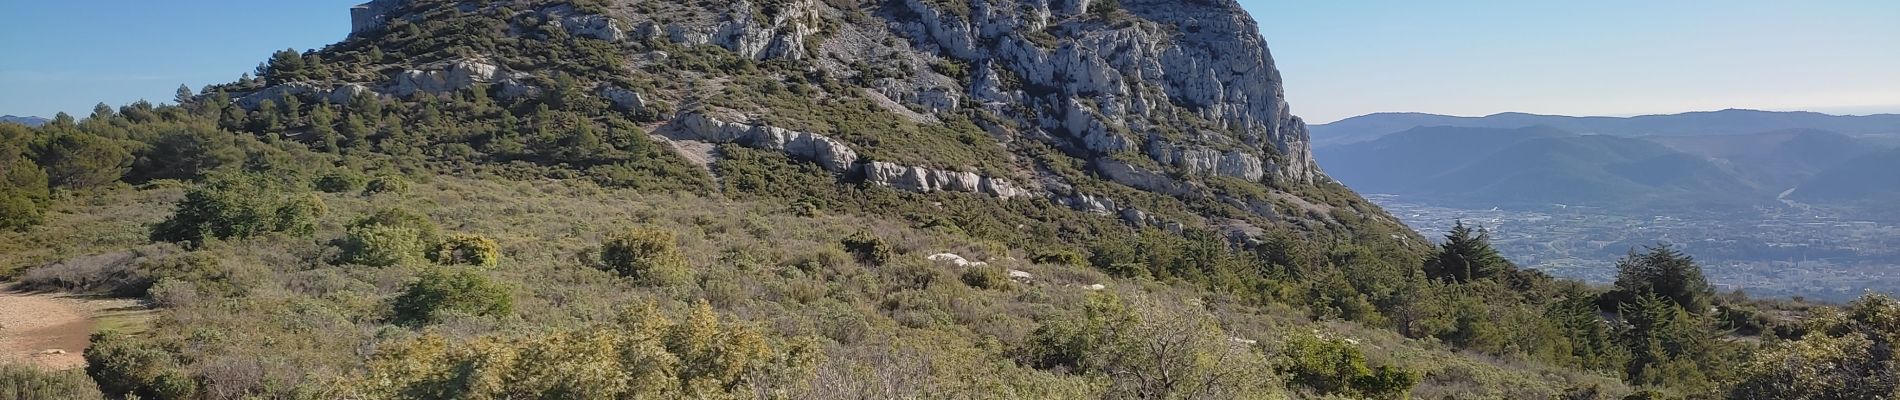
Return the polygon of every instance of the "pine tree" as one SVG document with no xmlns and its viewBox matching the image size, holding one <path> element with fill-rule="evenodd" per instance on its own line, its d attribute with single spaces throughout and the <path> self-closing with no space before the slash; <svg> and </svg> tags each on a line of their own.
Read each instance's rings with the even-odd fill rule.
<svg viewBox="0 0 1900 400">
<path fill-rule="evenodd" d="M 1714 296 L 1713 288 L 1708 284 L 1699 265 L 1689 256 L 1666 244 L 1648 247 L 1646 252 L 1638 254 L 1633 251 L 1618 262 L 1618 274 L 1615 283 L 1617 290 L 1611 294 L 1612 300 L 1619 304 L 1626 304 L 1646 295 L 1656 296 L 1665 299 L 1694 314 L 1702 314 L 1711 309 Z"/>
<path fill-rule="evenodd" d="M 1425 270 L 1428 276 L 1434 279 L 1463 283 L 1490 278 L 1516 269 L 1490 245 L 1488 232 L 1481 229 L 1475 230 L 1459 221 L 1445 237 L 1445 242 L 1439 246 L 1439 252 L 1426 261 Z"/>
<path fill-rule="evenodd" d="M 174 100 L 175 104 L 182 105 L 189 104 L 194 96 L 195 98 L 195 93 L 188 85 L 182 84 L 176 89 Z"/>
</svg>

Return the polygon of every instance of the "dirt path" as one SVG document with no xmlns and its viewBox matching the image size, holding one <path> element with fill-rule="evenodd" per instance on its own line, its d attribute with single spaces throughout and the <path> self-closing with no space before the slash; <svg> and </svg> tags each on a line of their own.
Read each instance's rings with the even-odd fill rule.
<svg viewBox="0 0 1900 400">
<path fill-rule="evenodd" d="M 82 354 L 88 343 L 90 335 L 104 317 L 131 316 L 144 313 L 143 308 L 134 300 L 93 300 L 57 293 L 34 293 L 18 291 L 11 285 L 0 287 L 0 362 L 21 362 L 57 370 L 76 368 L 85 365 Z"/>
</svg>

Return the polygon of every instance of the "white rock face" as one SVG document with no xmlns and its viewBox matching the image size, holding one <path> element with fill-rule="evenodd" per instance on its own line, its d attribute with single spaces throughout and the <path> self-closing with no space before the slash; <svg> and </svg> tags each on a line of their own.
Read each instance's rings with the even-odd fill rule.
<svg viewBox="0 0 1900 400">
<path fill-rule="evenodd" d="M 1121 0 L 1119 12 L 1145 21 L 1124 25 L 1103 25 L 1081 18 L 1062 23 L 1083 29 L 1051 47 L 1031 41 L 1023 32 L 1043 31 L 1053 18 L 1067 18 L 1088 12 L 1092 2 L 1083 0 L 970 0 L 968 13 L 937 9 L 942 2 L 906 0 L 902 4 L 917 18 L 896 28 L 920 47 L 964 60 L 972 65 L 990 65 L 1010 72 L 1032 86 L 1056 89 L 1061 113 L 1036 120 L 1042 128 L 1062 134 L 1088 150 L 1104 154 L 1128 150 L 1133 142 L 1147 141 L 1114 133 L 1127 129 L 1140 136 L 1148 122 L 1130 121 L 1127 117 L 1155 118 L 1152 124 L 1185 125 L 1171 115 L 1187 113 L 1225 129 L 1207 140 L 1250 148 L 1244 155 L 1169 154 L 1163 164 L 1200 172 L 1253 179 L 1271 173 L 1310 183 L 1319 173 L 1310 156 L 1309 137 L 1303 122 L 1289 113 L 1277 70 L 1256 25 L 1234 0 Z M 980 70 L 968 93 L 984 102 L 1003 102 L 1008 96 Z M 1287 166 L 1253 166 L 1269 151 L 1287 155 Z M 1101 104 L 1093 107 L 1081 103 L 1084 98 Z"/>
<path fill-rule="evenodd" d="M 597 91 L 601 97 L 606 99 L 617 109 L 625 112 L 634 113 L 644 112 L 646 106 L 646 102 L 645 97 L 638 92 L 631 90 L 608 85 L 603 85 Z"/>
<path fill-rule="evenodd" d="M 396 74 L 387 85 L 384 92 L 399 97 L 408 98 L 421 94 L 434 94 L 449 93 L 467 89 L 477 84 L 492 84 L 504 99 L 536 94 L 540 90 L 523 82 L 530 77 L 524 73 L 509 72 L 498 66 L 483 60 L 463 59 L 450 62 L 438 69 L 422 70 L 412 69 Z"/>
<path fill-rule="evenodd" d="M 562 5 L 543 10 L 541 14 L 551 23 L 563 29 L 570 35 L 590 38 L 598 40 L 617 42 L 627 39 L 627 34 L 612 17 L 601 15 L 583 14 L 567 5 Z"/>
<path fill-rule="evenodd" d="M 698 113 L 690 113 L 677 118 L 671 125 L 677 128 L 668 130 L 674 138 L 719 143 L 732 143 L 759 149 L 781 151 L 796 158 L 817 162 L 826 169 L 835 173 L 849 173 L 859 158 L 858 154 L 843 142 L 817 134 L 793 131 L 769 126 L 726 122 Z"/>
<path fill-rule="evenodd" d="M 1157 141 L 1151 143 L 1148 153 L 1154 160 L 1164 165 L 1174 166 L 1190 173 L 1234 177 L 1254 181 L 1262 179 L 1266 173 L 1263 162 L 1260 158 L 1251 154 L 1237 151 L 1222 152 L 1210 148 L 1198 146 L 1167 146 L 1164 142 Z"/>
<path fill-rule="evenodd" d="M 408 2 L 404 0 L 375 0 L 352 7 L 351 11 L 352 23 L 352 34 L 359 34 L 372 31 L 379 30 L 386 25 L 389 14 Z"/>
<path fill-rule="evenodd" d="M 747 0 L 730 2 L 713 24 L 693 24 L 669 22 L 648 22 L 635 29 L 631 37 L 642 40 L 660 37 L 676 43 L 691 45 L 717 45 L 754 59 L 808 59 L 807 40 L 818 32 L 818 27 L 811 24 L 814 19 L 815 0 L 794 0 L 783 2 L 773 2 L 778 8 L 763 15 L 755 13 L 755 3 Z"/>
<path fill-rule="evenodd" d="M 868 182 L 916 192 L 951 192 L 980 193 L 1006 199 L 1030 193 L 1004 179 L 989 177 L 971 172 L 961 172 L 902 165 L 885 162 L 857 163 L 860 156 L 845 143 L 822 135 L 767 126 L 727 122 L 696 112 L 680 116 L 662 130 L 662 135 L 673 139 L 720 143 L 732 143 L 758 149 L 779 151 L 796 158 L 816 162 L 831 172 L 846 175 L 857 171 Z"/>
<path fill-rule="evenodd" d="M 1009 198 L 1027 194 L 1014 184 L 1005 180 L 983 176 L 972 172 L 958 172 L 900 165 L 884 162 L 872 162 L 864 165 L 863 174 L 866 181 L 914 192 L 958 192 L 987 194 L 1001 198 Z"/>
</svg>

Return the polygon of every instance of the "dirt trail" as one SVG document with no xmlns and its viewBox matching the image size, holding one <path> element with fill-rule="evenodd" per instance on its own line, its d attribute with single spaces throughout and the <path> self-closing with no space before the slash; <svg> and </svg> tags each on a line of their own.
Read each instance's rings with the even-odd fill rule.
<svg viewBox="0 0 1900 400">
<path fill-rule="evenodd" d="M 16 290 L 12 285 L 0 286 L 0 362 L 20 362 L 57 370 L 76 368 L 84 365 L 83 352 L 97 323 L 96 318 L 110 314 L 138 312 L 140 308 L 135 300 L 92 300 L 59 293 L 34 293 Z"/>
</svg>

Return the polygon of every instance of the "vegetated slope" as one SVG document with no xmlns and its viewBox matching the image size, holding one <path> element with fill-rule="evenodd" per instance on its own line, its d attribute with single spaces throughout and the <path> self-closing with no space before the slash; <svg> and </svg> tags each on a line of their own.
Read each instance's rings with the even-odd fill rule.
<svg viewBox="0 0 1900 400">
<path fill-rule="evenodd" d="M 1822 130 L 1857 136 L 1870 135 L 1887 137 L 1900 136 L 1900 115 L 1886 114 L 1859 116 L 1840 116 L 1809 112 L 1783 112 L 1731 109 L 1727 110 L 1629 117 L 1580 117 L 1518 113 L 1503 113 L 1482 117 L 1463 117 L 1417 113 L 1375 113 L 1312 126 L 1314 146 L 1323 147 L 1367 141 L 1420 126 L 1448 126 L 1490 128 L 1516 128 L 1542 125 L 1584 134 L 1604 134 L 1622 136 L 1682 136 L 1731 135 L 1794 129 Z"/>
<path fill-rule="evenodd" d="M 1673 149 L 1708 159 L 1732 171 L 1759 187 L 1766 189 L 1785 189 L 1794 187 L 1818 173 L 1838 165 L 1845 161 L 1880 150 L 1880 146 L 1834 132 L 1808 129 L 1790 129 L 1743 135 L 1686 136 L 1678 137 L 1653 137 L 1647 139 L 1666 145 Z"/>
<path fill-rule="evenodd" d="M 1439 202 L 1478 207 L 1539 207 L 1557 204 L 1628 208 L 1686 206 L 1705 207 L 1745 205 L 1766 200 L 1758 189 L 1702 157 L 1681 153 L 1645 140 L 1601 135 L 1578 135 L 1542 126 L 1516 129 L 1436 127 L 1414 129 L 1373 141 L 1318 150 L 1318 154 L 1334 177 L 1350 187 L 1364 191 L 1406 195 Z"/>
<path fill-rule="evenodd" d="M 1759 335 L 1801 338 L 1806 328 L 1765 312 L 1800 308 L 1714 296 L 1693 260 L 1664 248 L 1633 257 L 1614 291 L 1515 268 L 1489 248 L 1481 231 L 1460 228 L 1434 249 L 1311 165 L 1302 122 L 1290 115 L 1258 29 L 1234 1 L 1066 1 L 464 2 L 376 1 L 354 10 L 356 34 L 317 52 L 279 51 L 251 78 L 182 95 L 184 105 L 137 103 L 32 129 L 0 123 L 0 276 L 34 288 L 144 299 L 158 310 L 148 333 L 100 333 L 86 353 L 91 384 L 0 367 L 0 389 L 25 381 L 59 382 L 75 398 L 87 389 L 146 398 L 1385 398 L 1615 398 L 1642 388 L 1659 395 L 1773 394 L 1730 382 L 1787 388 L 1784 371 L 1810 371 L 1799 353 L 1770 358 Z M 1856 343 L 1833 353 L 1874 361 L 1842 377 L 1891 373 L 1888 355 Z M 1888 320 L 1892 301 L 1875 297 L 1841 324 Z M 1800 348 L 1841 343 L 1816 334 Z M 1760 368 L 1734 368 L 1760 354 Z"/>
<path fill-rule="evenodd" d="M 1798 186 L 1790 196 L 1795 199 L 1806 202 L 1843 203 L 1869 206 L 1888 211 L 1890 216 L 1900 200 L 1900 149 L 1890 149 L 1870 153 L 1844 161 L 1833 167 L 1815 174 L 1812 178 Z"/>
</svg>

